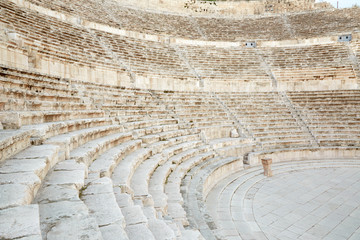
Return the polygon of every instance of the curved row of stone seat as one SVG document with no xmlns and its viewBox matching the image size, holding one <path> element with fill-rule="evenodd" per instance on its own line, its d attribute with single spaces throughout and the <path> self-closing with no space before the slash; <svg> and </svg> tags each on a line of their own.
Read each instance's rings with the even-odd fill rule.
<svg viewBox="0 0 360 240">
<path fill-rule="evenodd" d="M 132 72 L 139 76 L 144 75 L 148 80 L 160 76 L 169 76 L 184 80 L 191 80 L 196 81 L 196 77 L 189 67 L 178 55 L 176 51 L 171 45 L 152 41 L 145 41 L 108 33 L 104 32 L 96 31 L 96 35 L 104 41 L 108 45 L 112 52 L 116 55 L 118 60 L 128 65 Z"/>
<path fill-rule="evenodd" d="M 13 34 L 13 39 L 9 39 L 7 43 L 17 47 L 17 43 L 22 47 L 27 47 L 29 52 L 33 52 L 35 59 L 42 55 L 48 57 L 62 61 L 66 61 L 69 63 L 79 63 L 86 64 L 90 61 L 99 66 L 104 66 L 105 62 L 107 66 L 114 67 L 118 67 L 106 54 L 97 40 L 84 28 L 67 23 L 26 8 L 21 8 L 9 1 L 2 1 L 0 5 L 3 11 L 1 11 L 1 22 L 5 25 L 7 32 Z M 42 64 L 36 60 L 34 65 Z"/>
<path fill-rule="evenodd" d="M 62 234 L 81 234 L 84 229 L 82 225 L 70 226 L 66 225 L 79 216 L 74 216 L 75 212 L 74 209 L 81 210 L 85 221 L 90 224 L 92 231 L 96 232 L 93 238 L 97 238 L 101 236 L 98 227 L 104 226 L 97 223 L 88 211 L 86 202 L 85 205 L 78 196 L 86 182 L 87 175 L 90 170 L 90 177 L 88 181 L 93 182 L 100 174 L 91 167 L 94 160 L 96 162 L 98 156 L 103 153 L 108 154 L 98 158 L 107 161 L 107 156 L 115 151 L 122 151 L 124 158 L 115 160 L 109 164 L 107 172 L 110 172 L 116 162 L 125 163 L 127 158 L 131 158 L 131 151 L 136 152 L 135 148 L 139 146 L 139 141 L 133 140 L 132 132 L 136 131 L 136 129 L 130 129 L 130 132 L 123 131 L 120 128 L 115 133 L 109 132 L 103 137 L 91 139 L 92 138 L 84 138 L 81 146 L 75 145 L 70 148 L 68 159 L 56 165 L 43 184 L 43 188 L 36 198 L 40 205 L 40 216 L 42 227 L 43 235 L 48 236 L 50 238 L 63 228 L 69 227 L 68 232 Z M 64 197 L 62 190 L 57 189 L 65 186 L 75 188 L 75 190 L 69 197 Z M 91 197 L 86 198 L 86 189 L 85 192 L 85 197 L 88 204 L 93 208 Z M 59 210 L 52 212 L 48 212 L 49 203 L 54 208 Z M 49 201 L 47 194 L 54 191 L 52 196 L 53 200 Z M 153 131 L 159 131 L 159 125 L 153 127 Z M 61 139 L 70 134 L 66 134 L 63 136 L 60 135 L 55 137 Z M 62 209 L 64 205 L 68 205 L 69 210 Z M 121 170 L 127 171 L 123 165 Z M 106 165 L 99 164 L 105 169 Z M 162 130 L 167 128 L 163 124 Z M 159 121 L 154 121 L 154 124 L 159 123 Z M 63 145 L 62 140 L 58 144 Z M 154 133 L 149 130 L 148 134 Z M 51 138 L 46 141 L 52 142 Z M 69 133 L 73 135 L 76 133 Z M 58 194 L 58 200 L 56 197 Z"/>
<path fill-rule="evenodd" d="M 32 144 L 40 144 L 53 136 L 79 130 L 98 127 L 102 127 L 121 122 L 128 129 L 137 125 L 146 126 L 151 118 L 167 118 L 171 117 L 164 107 L 156 103 L 148 91 L 143 90 L 129 89 L 118 87 L 111 87 L 104 85 L 72 81 L 38 73 L 29 71 L 20 70 L 13 68 L 1 66 L 1 80 L 4 84 L 4 87 L 8 87 L 15 91 L 19 90 L 31 94 L 36 97 L 42 93 L 49 91 L 48 99 L 54 104 L 58 104 L 58 96 L 71 97 L 65 100 L 72 105 L 74 99 L 79 99 L 87 105 L 88 110 L 82 110 L 74 111 L 60 105 L 54 111 L 54 107 L 50 107 L 48 112 L 46 108 L 36 109 L 36 110 L 23 108 L 19 102 L 23 101 L 27 97 L 23 94 L 14 97 L 7 95 L 1 95 L 7 107 L 0 112 L 1 127 L 6 129 L 19 128 L 18 130 L 6 130 L 3 134 L 1 151 L 2 159 L 10 156 Z M 108 105 L 114 106 L 112 110 L 106 110 Z M 40 103 L 49 101 L 38 98 Z M 13 101 L 14 104 L 7 105 Z M 178 122 L 170 119 L 169 121 Z M 21 111 L 17 111 L 20 107 Z"/>
<path fill-rule="evenodd" d="M 220 98 L 230 110 L 236 116 L 240 123 L 248 129 L 250 136 L 260 143 L 260 148 L 267 149 L 290 147 L 297 146 L 297 147 L 310 146 L 313 140 L 310 133 L 307 131 L 306 127 L 298 117 L 291 107 L 292 106 L 287 105 L 283 97 L 279 93 L 272 92 L 268 93 L 233 93 L 229 94 L 221 93 L 217 94 Z"/>
<path fill-rule="evenodd" d="M 166 105 L 167 109 L 171 110 L 181 119 L 186 123 L 193 127 L 198 127 L 205 128 L 213 126 L 234 126 L 234 120 L 224 108 L 217 99 L 212 96 L 206 92 L 165 91 L 164 91 L 152 91 L 160 101 Z"/>
<path fill-rule="evenodd" d="M 359 111 L 358 107 L 359 91 L 355 90 L 345 90 L 341 91 L 326 91 L 304 92 L 288 92 L 289 97 L 302 116 L 311 131 L 318 140 L 321 146 L 358 146 L 359 142 L 358 140 L 359 136 L 358 128 L 360 123 L 357 112 Z"/>
<path fill-rule="evenodd" d="M 217 41 L 256 40 L 277 40 L 297 38 L 307 38 L 341 33 L 351 31 L 359 28 L 358 22 L 359 8 L 329 10 L 298 13 L 292 14 L 257 17 L 234 18 L 222 17 L 196 17 L 166 13 L 159 13 L 143 10 L 125 7 L 113 0 L 107 0 L 100 4 L 94 1 L 81 1 L 75 4 L 71 1 L 51 1 L 29 0 L 29 2 L 60 12 L 72 15 L 77 14 L 87 20 L 96 22 L 114 27 L 132 31 L 157 35 L 168 35 L 176 37 L 195 39 L 205 39 Z M 338 22 L 336 26 L 331 25 L 332 22 Z"/>
<path fill-rule="evenodd" d="M 313 81 L 318 89 L 324 89 L 324 84 L 329 84 L 328 88 L 346 87 L 351 88 L 357 85 L 356 75 L 348 47 L 341 43 L 321 44 L 302 46 L 278 47 L 258 47 L 259 51 L 242 46 L 236 47 L 229 47 L 189 46 L 181 44 L 171 44 L 134 38 L 92 29 L 87 26 L 79 26 L 34 11 L 27 8 L 22 8 L 9 1 L 4 1 L 0 4 L 4 10 L 1 15 L 1 20 L 6 29 L 6 36 L 1 43 L 11 49 L 28 49 L 23 53 L 27 62 L 18 62 L 26 67 L 35 68 L 40 71 L 46 71 L 50 69 L 58 75 L 63 76 L 80 78 L 86 81 L 110 81 L 114 83 L 124 82 L 127 86 L 144 83 L 145 87 L 163 89 L 169 88 L 176 89 L 169 79 L 181 82 L 183 90 L 198 87 L 199 79 L 205 90 L 217 88 L 226 91 L 230 89 L 254 91 L 262 90 L 271 90 L 275 85 L 269 73 L 269 68 L 278 82 L 278 88 L 284 90 L 306 89 L 307 81 Z M 90 105 L 75 96 L 65 96 L 41 92 L 37 95 L 4 87 L 2 92 L 10 96 L 17 96 L 25 94 L 25 98 L 18 102 L 7 102 L 11 107 L 35 109 L 87 109 Z M 271 19 L 283 22 L 282 16 L 250 19 L 253 21 L 264 21 Z M 355 9 L 337 10 L 328 13 L 347 11 L 352 14 L 359 10 Z M 41 100 L 59 98 L 58 104 Z M 239 88 L 239 82 L 244 84 L 244 88 Z M 4 60 L 12 63 L 11 57 Z M 259 26 L 266 27 L 262 22 Z M 99 73 L 104 70 L 103 76 Z M 225 20 L 221 18 L 214 21 Z M 108 71 L 109 77 L 105 77 Z"/>
<path fill-rule="evenodd" d="M 204 203 L 203 201 L 208 192 L 222 179 L 234 172 L 240 171 L 243 167 L 242 157 L 234 157 L 220 158 L 218 157 L 202 163 L 189 171 L 182 182 L 182 187 L 183 189 L 182 194 L 185 200 L 185 207 L 188 218 L 192 226 L 196 226 L 200 231 L 203 236 L 207 239 L 215 239 L 210 228 L 212 223 L 210 216 L 203 215 Z"/>
<path fill-rule="evenodd" d="M 354 71 L 352 62 L 349 58 L 349 47 L 341 43 L 333 43 L 331 44 L 320 44 L 308 46 L 290 47 L 273 47 L 269 48 L 265 47 L 260 49 L 261 54 L 266 62 L 270 67 L 277 80 L 280 89 L 294 90 L 298 91 L 306 88 L 300 88 L 300 84 L 308 83 L 310 81 L 321 83 L 321 81 L 329 81 L 329 87 L 332 89 L 337 89 L 338 83 L 340 81 L 348 80 L 349 83 L 356 84 L 356 74 Z M 330 84 L 335 84 L 332 87 Z M 290 84 L 293 84 L 292 88 Z"/>
<path fill-rule="evenodd" d="M 256 49 L 250 48 L 225 48 L 208 46 L 204 48 L 196 46 L 178 46 L 185 54 L 190 64 L 201 77 L 202 79 L 211 81 L 213 80 L 220 79 L 225 82 L 232 81 L 251 81 L 263 83 L 272 82 L 262 65 L 262 61 L 257 53 Z"/>
<path fill-rule="evenodd" d="M 170 135 L 164 132 L 163 143 L 159 142 L 143 142 L 143 148 L 136 148 L 133 152 L 123 157 L 115 169 L 113 160 L 104 173 L 111 175 L 112 168 L 114 171 L 113 180 L 115 195 L 121 199 L 127 199 L 123 205 L 124 201 L 120 201 L 120 207 L 124 214 L 126 223 L 126 231 L 131 239 L 149 239 L 153 238 L 151 231 L 156 232 L 155 236 L 159 239 L 173 239 L 175 236 L 172 230 L 166 226 L 163 220 L 156 218 L 155 209 L 151 209 L 151 197 L 141 191 L 146 191 L 146 183 L 149 179 L 152 170 L 165 159 L 181 150 L 186 146 L 191 147 L 190 143 L 183 143 L 183 141 L 190 141 L 193 135 L 188 135 L 191 131 L 178 130 L 180 133 L 174 134 L 170 128 L 169 131 Z M 98 165 L 97 160 L 104 159 L 110 156 L 117 156 L 118 149 L 114 148 L 96 160 L 90 167 L 90 172 L 89 179 L 92 183 L 92 165 L 105 167 L 100 161 Z M 100 177 L 96 171 L 94 176 Z M 148 132 L 149 136 L 153 134 Z M 157 141 L 161 140 L 157 137 Z M 161 228 L 163 232 L 159 232 Z M 170 137 L 167 140 L 166 136 Z"/>
</svg>

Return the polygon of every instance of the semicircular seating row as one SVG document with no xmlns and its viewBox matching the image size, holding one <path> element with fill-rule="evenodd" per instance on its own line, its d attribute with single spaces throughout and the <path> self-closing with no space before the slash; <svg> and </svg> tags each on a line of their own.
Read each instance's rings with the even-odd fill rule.
<svg viewBox="0 0 360 240">
<path fill-rule="evenodd" d="M 282 15 L 247 17 L 238 19 L 226 17 L 196 17 L 185 15 L 179 15 L 168 13 L 154 12 L 138 9 L 125 7 L 114 0 L 105 0 L 100 4 L 95 0 L 83 0 L 75 2 L 68 0 L 27 0 L 32 3 L 59 12 L 72 15 L 75 13 L 83 19 L 93 22 L 99 23 L 117 28 L 155 35 L 166 35 L 180 38 L 197 39 L 201 39 L 213 41 L 234 41 L 265 40 L 278 40 L 302 38 L 309 38 L 337 34 L 345 32 L 350 32 L 360 28 L 359 22 L 360 8 L 326 10 Z M 332 24 L 336 21 L 336 25 Z"/>
<path fill-rule="evenodd" d="M 13 68 L 1 66 L 1 108 L 0 117 L 3 129 L 1 130 L 0 195 L 0 236 L 7 239 L 26 237 L 55 239 L 72 238 L 111 239 L 114 234 L 124 239 L 189 239 L 202 238 L 199 230 L 187 217 L 182 194 L 187 188 L 183 183 L 192 169 L 198 169 L 235 163 L 234 169 L 222 172 L 222 176 L 243 167 L 244 155 L 252 151 L 262 151 L 268 149 L 285 149 L 322 146 L 359 146 L 359 121 L 358 117 L 360 90 L 341 91 L 270 93 L 221 93 L 160 91 L 133 89 L 80 82 Z M 239 136 L 229 135 L 232 130 L 238 130 Z"/>
<path fill-rule="evenodd" d="M 0 24 L 2 36 L 0 43 L 2 51 L 18 51 L 25 55 L 26 60 L 20 61 L 23 69 L 34 68 L 41 72 L 50 72 L 55 75 L 95 82 L 107 82 L 106 77 L 93 76 L 89 72 L 93 69 L 103 69 L 105 76 L 107 71 L 117 74 L 130 75 L 141 78 L 145 77 L 148 81 L 166 85 L 166 79 L 176 79 L 178 84 L 190 84 L 186 89 L 195 88 L 199 83 L 199 78 L 205 82 L 205 89 L 220 89 L 227 90 L 237 88 L 242 84 L 245 91 L 266 89 L 270 91 L 274 87 L 266 66 L 269 67 L 281 88 L 290 90 L 307 89 L 303 86 L 307 80 L 320 85 L 322 80 L 331 81 L 339 85 L 345 81 L 346 86 L 353 87 L 356 81 L 356 74 L 349 53 L 351 48 L 356 56 L 360 56 L 360 41 L 355 39 L 349 45 L 341 43 L 319 44 L 306 46 L 272 47 L 260 47 L 256 49 L 240 47 L 226 47 L 175 45 L 127 37 L 96 30 L 73 24 L 21 7 L 9 1 L 1 1 Z M 15 60 L 12 56 L 4 54 L 4 64 L 9 65 Z M 77 66 L 87 66 L 84 70 L 74 68 Z M 120 82 L 124 87 L 131 85 Z M 152 84 L 150 88 L 155 88 L 157 84 Z M 353 31 L 356 27 L 351 25 Z M 122 79 L 117 81 L 126 81 Z"/>
</svg>

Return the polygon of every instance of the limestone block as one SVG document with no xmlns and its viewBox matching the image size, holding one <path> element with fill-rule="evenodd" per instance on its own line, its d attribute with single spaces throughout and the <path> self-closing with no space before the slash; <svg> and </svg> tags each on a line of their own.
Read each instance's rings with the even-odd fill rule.
<svg viewBox="0 0 360 240">
<path fill-rule="evenodd" d="M 18 113 L 8 112 L 4 112 L 6 113 L 0 113 L 0 121 L 5 129 L 18 129 L 22 126 L 20 114 Z"/>
<path fill-rule="evenodd" d="M 16 239 L 24 237 L 29 238 L 41 240 L 41 235 L 39 219 L 39 209 L 38 205 L 28 205 L 24 206 L 20 206 L 3 210 L 0 211 L 0 239 Z"/>
<path fill-rule="evenodd" d="M 163 221 L 158 219 L 152 218 L 154 219 L 149 219 L 148 226 L 148 227 L 153 234 L 156 240 L 164 240 L 164 239 L 168 240 L 172 240 L 176 239 L 176 237 L 174 231 Z"/>
<path fill-rule="evenodd" d="M 120 208 L 128 207 L 129 206 L 133 206 L 133 203 L 131 195 L 126 193 L 122 193 L 122 189 L 121 191 L 120 187 L 114 187 L 114 192 L 117 203 Z"/>
<path fill-rule="evenodd" d="M 86 177 L 87 173 L 86 172 L 87 168 L 86 167 L 83 163 L 76 163 L 76 162 L 72 160 L 68 160 L 57 164 L 53 172 L 48 176 L 46 184 L 49 185 L 69 185 L 69 186 L 73 185 L 77 190 L 81 189 L 84 185 L 84 181 Z"/>
<path fill-rule="evenodd" d="M 29 146 L 30 146 L 30 137 L 32 133 L 32 131 L 12 130 L 3 130 L 1 131 L 0 140 L 0 162 L 8 158 L 24 149 Z"/>
<path fill-rule="evenodd" d="M 46 236 L 47 239 L 56 240 L 71 239 L 75 240 L 80 239 L 97 240 L 101 240 L 103 239 L 100 231 L 95 220 L 95 219 L 87 217 L 81 216 L 76 215 L 69 218 L 63 218 L 53 226 Z"/>
<path fill-rule="evenodd" d="M 232 129 L 230 133 L 230 137 L 232 138 L 236 138 L 240 137 L 239 133 L 238 133 L 237 129 Z"/>
<path fill-rule="evenodd" d="M 109 225 L 100 227 L 100 229 L 102 236 L 104 240 L 113 240 L 114 238 L 115 235 L 117 240 L 127 240 L 129 239 L 126 232 L 125 233 L 125 228 L 122 228 L 121 226 L 113 224 Z"/>
<path fill-rule="evenodd" d="M 4 185 L 0 185 L 0 210 L 8 208 L 17 206 L 26 205 L 31 203 L 33 199 L 33 191 L 28 186 L 21 184 L 6 184 Z"/>
<path fill-rule="evenodd" d="M 112 181 L 111 179 L 107 177 L 104 177 L 93 181 L 87 185 L 85 190 L 81 193 L 84 195 L 96 195 L 108 193 L 113 193 L 113 188 Z"/>
<path fill-rule="evenodd" d="M 37 177 L 34 173 L 28 172 L 21 172 L 19 173 L 14 173 L 6 174 L 4 173 L 0 174 L 0 185 L 11 184 L 20 184 L 27 185 L 31 190 L 36 191 L 40 187 L 41 181 L 38 176 Z"/>
<path fill-rule="evenodd" d="M 59 152 L 60 148 L 56 145 L 42 145 L 38 146 L 32 146 L 29 148 L 19 153 L 12 157 L 12 159 L 46 159 L 47 162 L 49 162 L 51 167 L 55 165 L 57 161 L 57 156 Z"/>
<path fill-rule="evenodd" d="M 189 224 L 189 223 L 186 217 L 186 213 L 181 204 L 177 203 L 168 203 L 168 212 L 170 216 L 174 219 L 179 220 L 183 226 L 188 226 Z"/>
<path fill-rule="evenodd" d="M 198 230 L 191 229 L 187 229 L 182 231 L 181 231 L 183 238 L 184 239 L 201 240 L 205 240 L 204 238 Z"/>
<path fill-rule="evenodd" d="M 120 226 L 125 227 L 124 218 L 121 211 L 116 202 L 114 195 L 109 193 L 102 193 L 104 194 L 92 195 L 88 195 L 82 196 L 82 199 L 89 209 L 91 216 L 95 217 L 97 222 L 100 227 L 115 223 Z"/>
<path fill-rule="evenodd" d="M 5 161 L 1 166 L 0 169 L 0 174 L 3 174 L 8 173 L 8 174 L 12 173 L 31 172 L 38 176 L 40 179 L 44 179 L 47 173 L 50 168 L 50 164 L 48 163 L 46 159 L 19 159 L 21 160 L 14 159 L 13 159 Z"/>
<path fill-rule="evenodd" d="M 47 203 L 51 203 L 63 201 L 78 201 L 80 200 L 78 196 L 79 195 L 78 191 L 74 186 L 64 185 L 49 185 L 42 188 L 41 188 L 37 195 L 35 199 L 35 202 L 44 204 Z"/>
<path fill-rule="evenodd" d="M 147 224 L 147 219 L 144 215 L 139 205 L 133 205 L 135 206 L 125 207 L 121 209 L 121 210 L 125 218 L 126 224 L 128 226 L 138 224 Z"/>
<path fill-rule="evenodd" d="M 40 211 L 41 229 L 43 233 L 47 233 L 46 237 L 49 239 L 82 239 L 81 236 L 84 236 L 85 239 L 101 239 L 101 235 L 97 224 L 95 219 L 90 217 L 86 205 L 81 201 L 62 201 L 58 202 L 40 204 Z"/>
<path fill-rule="evenodd" d="M 144 240 L 155 240 L 155 239 L 152 233 L 147 227 L 145 224 L 138 224 L 134 225 L 131 225 L 126 227 L 126 232 L 129 238 L 129 239 Z"/>
<path fill-rule="evenodd" d="M 85 203 L 89 209 L 91 215 L 95 217 L 99 226 L 105 226 L 111 224 L 116 224 L 120 226 L 125 227 L 124 218 L 120 209 L 116 201 L 112 188 L 112 181 L 108 178 L 103 178 L 105 179 L 100 179 L 89 184 L 86 189 L 82 193 L 82 199 Z"/>
</svg>

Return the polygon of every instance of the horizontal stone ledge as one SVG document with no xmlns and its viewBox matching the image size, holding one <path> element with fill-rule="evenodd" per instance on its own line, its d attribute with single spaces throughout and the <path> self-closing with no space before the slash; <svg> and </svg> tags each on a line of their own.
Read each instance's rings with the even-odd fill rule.
<svg viewBox="0 0 360 240">
<path fill-rule="evenodd" d="M 344 158 L 360 158 L 360 147 L 311 147 L 309 148 L 300 148 L 278 149 L 270 150 L 254 152 L 249 153 L 247 163 L 251 166 L 256 166 L 261 164 L 261 158 L 271 158 L 273 161 L 273 163 L 289 161 L 306 160 L 312 159 L 315 160 L 325 159 Z"/>
</svg>

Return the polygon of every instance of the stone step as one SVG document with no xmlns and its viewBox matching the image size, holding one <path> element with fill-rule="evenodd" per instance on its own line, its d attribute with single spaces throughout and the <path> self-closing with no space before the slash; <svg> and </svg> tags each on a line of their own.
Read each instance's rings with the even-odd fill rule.
<svg viewBox="0 0 360 240">
<path fill-rule="evenodd" d="M 30 143 L 30 138 L 33 134 L 33 130 L 0 130 L 0 162 L 1 162 L 19 152 L 30 146 L 31 142 Z"/>
<path fill-rule="evenodd" d="M 75 161 L 84 163 L 88 168 L 92 162 L 100 155 L 109 149 L 122 143 L 132 140 L 132 134 L 128 132 L 123 133 L 117 133 L 96 139 L 86 143 L 71 151 L 70 154 L 69 159 L 74 159 Z"/>
<path fill-rule="evenodd" d="M 95 179 L 105 177 L 111 177 L 114 170 L 121 160 L 126 156 L 130 154 L 140 148 L 142 140 L 131 140 L 114 147 L 97 157 L 95 161 L 90 165 L 89 172 L 89 179 Z"/>
<path fill-rule="evenodd" d="M 105 112 L 102 110 L 88 110 L 68 111 L 62 110 L 60 111 L 14 111 L 0 112 L 0 120 L 5 128 L 14 129 L 19 128 L 26 125 L 33 125 L 42 123 L 53 122 L 65 121 L 77 119 L 101 118 L 105 117 Z"/>
<path fill-rule="evenodd" d="M 153 172 L 158 166 L 163 164 L 166 160 L 161 154 L 156 154 L 149 158 L 140 165 L 135 171 L 133 176 L 131 180 L 131 188 L 133 189 L 134 193 L 134 198 L 137 199 L 143 199 L 143 203 L 148 202 L 148 198 L 152 198 L 149 196 L 148 187 L 148 183 L 151 176 Z"/>
<path fill-rule="evenodd" d="M 87 186 L 81 193 L 81 198 L 88 208 L 90 215 L 95 218 L 98 224 L 100 230 L 102 234 L 103 239 L 113 239 L 115 235 L 117 239 L 128 239 L 125 229 L 126 225 L 124 217 L 117 203 L 113 190 L 113 185 L 111 179 L 107 177 L 104 177 L 91 182 Z"/>
<path fill-rule="evenodd" d="M 183 200 L 180 188 L 182 179 L 185 177 L 186 173 L 194 167 L 202 162 L 207 160 L 215 156 L 215 152 L 207 152 L 195 156 L 179 164 L 169 176 L 166 183 L 164 188 L 165 192 L 168 197 L 167 203 L 168 207 L 168 213 L 175 221 L 180 222 L 184 226 L 188 226 L 189 223 L 186 217 L 186 213 L 182 206 Z"/>
<path fill-rule="evenodd" d="M 86 143 L 95 139 L 103 137 L 114 133 L 118 133 L 123 131 L 122 127 L 118 125 L 112 125 L 108 126 L 103 126 L 85 129 L 80 130 L 52 137 L 48 139 L 43 143 L 50 144 L 59 145 L 61 150 L 65 153 L 65 158 L 68 159 L 70 158 L 70 152 L 74 149 Z"/>
<path fill-rule="evenodd" d="M 202 163 L 191 169 L 188 173 L 186 177 L 182 182 L 182 194 L 185 201 L 184 207 L 187 213 L 187 217 L 192 224 L 190 225 L 197 227 L 206 239 L 216 239 L 213 232 L 215 227 L 212 218 L 204 211 L 205 207 L 203 200 L 206 198 L 207 191 L 215 184 L 225 177 L 239 170 L 243 169 L 242 159 L 238 157 L 230 157 L 226 158 L 218 157 L 214 158 Z"/>
<path fill-rule="evenodd" d="M 112 124 L 113 119 L 109 118 L 94 118 L 90 119 L 78 119 L 65 121 L 45 123 L 42 123 L 34 125 L 26 125 L 20 129 L 33 130 L 34 132 L 31 137 L 33 143 L 40 144 L 49 138 L 57 135 L 64 134 L 70 132 L 79 130 L 84 129 Z"/>
<path fill-rule="evenodd" d="M 78 200 L 68 201 L 67 200 L 40 204 L 40 222 L 41 224 L 42 236 L 46 239 L 94 239 L 98 240 L 103 239 L 99 228 L 95 218 L 91 217 L 87 208 L 85 204 L 81 200 L 77 199 Z"/>
<path fill-rule="evenodd" d="M 154 205 L 155 209 L 165 215 L 167 214 L 167 202 L 168 196 L 166 195 L 164 190 L 165 184 L 170 173 L 175 169 L 177 165 L 184 161 L 188 159 L 204 152 L 208 151 L 210 149 L 205 146 L 204 147 L 194 148 L 184 151 L 178 154 L 173 156 L 167 161 L 156 169 L 150 179 L 149 184 L 149 191 L 154 201 Z"/>
<path fill-rule="evenodd" d="M 40 227 L 39 212 L 39 206 L 37 204 L 33 204 L 29 205 L 19 206 L 0 210 L 0 239 L 26 239 L 39 240 L 43 239 L 41 233 Z"/>
<path fill-rule="evenodd" d="M 43 237 L 49 239 L 57 239 L 72 238 L 76 239 L 80 238 L 95 239 L 102 239 L 101 233 L 95 218 L 94 218 L 89 215 L 89 211 L 85 204 L 79 199 L 79 192 L 84 186 L 84 182 L 87 175 L 87 167 L 82 163 L 78 163 L 73 160 L 66 160 L 55 165 L 51 172 L 46 177 L 42 186 L 42 187 L 36 197 L 35 202 L 39 203 L 41 229 Z"/>
<path fill-rule="evenodd" d="M 32 146 L 4 161 L 0 163 L 0 190 L 2 193 L 0 196 L 0 209 L 7 209 L 5 208 L 30 204 L 33 200 L 49 171 L 58 161 L 58 157 L 59 147 L 54 145 L 42 145 L 40 146 Z"/>
<path fill-rule="evenodd" d="M 144 161 L 153 154 L 151 149 L 143 148 L 141 148 L 128 155 L 123 159 L 122 160 L 115 169 L 113 173 L 112 180 L 113 178 L 114 186 L 120 187 L 124 193 L 128 193 L 132 194 L 134 192 L 131 188 L 131 179 L 137 167 Z"/>
</svg>

